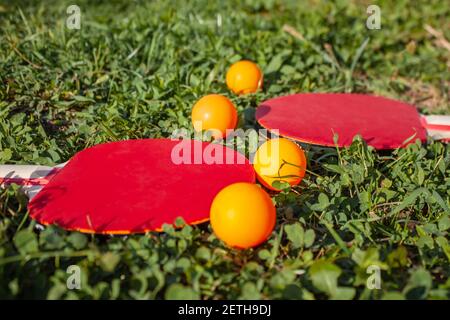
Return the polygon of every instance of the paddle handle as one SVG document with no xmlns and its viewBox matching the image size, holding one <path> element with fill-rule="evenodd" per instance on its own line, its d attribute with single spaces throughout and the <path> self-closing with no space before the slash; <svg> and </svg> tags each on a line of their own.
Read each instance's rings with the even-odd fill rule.
<svg viewBox="0 0 450 320">
<path fill-rule="evenodd" d="M 428 135 L 435 140 L 444 140 L 448 142 L 450 141 L 450 115 L 431 115 L 427 116 L 422 116 L 422 124 L 427 131 Z"/>
<path fill-rule="evenodd" d="M 0 165 L 0 186 L 7 185 L 14 183 L 22 186 L 43 185 L 47 184 L 55 172 L 56 174 L 56 168 L 47 166 L 31 165 Z"/>
<path fill-rule="evenodd" d="M 35 165 L 0 165 L 0 187 L 3 188 L 13 183 L 21 186 L 24 192 L 30 200 L 38 193 L 65 164 L 65 163 L 55 167 Z"/>
</svg>

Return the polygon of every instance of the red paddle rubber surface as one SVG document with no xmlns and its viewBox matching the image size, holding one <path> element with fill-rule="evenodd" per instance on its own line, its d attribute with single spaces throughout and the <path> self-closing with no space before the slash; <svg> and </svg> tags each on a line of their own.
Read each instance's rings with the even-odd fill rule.
<svg viewBox="0 0 450 320">
<path fill-rule="evenodd" d="M 172 141 L 168 139 L 147 139 L 145 140 L 131 140 L 98 145 L 77 153 L 32 200 L 29 204 L 30 216 L 44 224 L 56 224 L 65 229 L 93 233 L 124 234 L 160 230 L 164 223 L 173 224 L 177 217 L 182 217 L 189 225 L 209 220 L 210 205 L 214 197 L 223 187 L 236 182 L 255 182 L 254 170 L 245 157 L 235 151 L 219 145 L 190 140 Z M 215 156 L 219 159 L 218 154 L 223 153 L 223 164 L 193 164 L 203 161 L 202 152 Z M 183 155 L 186 162 L 192 164 L 177 164 L 172 161 L 172 150 L 179 150 L 178 155 Z M 227 151 L 229 158 L 239 159 L 241 164 L 226 164 Z"/>
<path fill-rule="evenodd" d="M 338 147 L 350 146 L 355 135 L 359 134 L 370 145 L 378 149 L 393 149 L 404 146 L 406 140 L 415 135 L 411 142 L 418 138 L 426 142 L 426 131 L 421 124 L 419 115 L 416 109 L 411 105 L 390 99 L 380 97 L 358 94 L 337 94 L 316 93 L 312 94 L 297 94 L 270 99 L 262 103 L 256 111 L 256 118 L 260 125 L 269 130 L 279 129 L 279 134 L 302 142 L 326 146 L 335 146 L 333 139 L 334 133 L 338 134 Z"/>
</svg>

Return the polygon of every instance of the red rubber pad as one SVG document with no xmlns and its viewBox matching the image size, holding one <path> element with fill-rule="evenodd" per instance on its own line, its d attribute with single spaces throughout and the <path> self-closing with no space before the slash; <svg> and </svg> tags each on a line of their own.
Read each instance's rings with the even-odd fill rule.
<svg viewBox="0 0 450 320">
<path fill-rule="evenodd" d="M 145 140 L 132 140 L 102 144 L 87 149 L 76 154 L 29 203 L 30 216 L 44 224 L 56 224 L 65 229 L 85 232 L 117 234 L 140 233 L 153 230 L 160 230 L 164 223 L 173 224 L 177 217 L 181 217 L 189 224 L 201 223 L 209 219 L 210 206 L 214 197 L 223 187 L 236 182 L 255 182 L 255 175 L 252 166 L 244 156 L 230 149 L 220 145 L 190 140 L 172 141 L 168 139 L 147 139 Z M 222 163 L 205 164 L 201 153 L 206 153 L 217 157 L 223 152 Z M 191 164 L 175 164 L 181 160 L 173 161 L 172 153 L 175 149 Z M 226 164 L 226 156 L 235 160 L 233 164 Z M 203 164 L 194 164 L 194 161 L 203 161 Z"/>
<path fill-rule="evenodd" d="M 418 138 L 426 142 L 426 131 L 421 124 L 420 115 L 414 107 L 408 104 L 386 98 L 359 94 L 309 94 L 297 94 L 270 99 L 262 103 L 256 111 L 256 118 L 260 125 L 269 130 L 278 129 L 280 135 L 302 142 L 326 146 L 335 146 L 333 139 L 334 132 L 339 136 L 337 145 L 341 147 L 350 146 L 355 135 L 359 134 L 370 145 L 378 149 L 394 149 L 405 145 L 405 140 L 415 135 L 411 142 Z"/>
</svg>

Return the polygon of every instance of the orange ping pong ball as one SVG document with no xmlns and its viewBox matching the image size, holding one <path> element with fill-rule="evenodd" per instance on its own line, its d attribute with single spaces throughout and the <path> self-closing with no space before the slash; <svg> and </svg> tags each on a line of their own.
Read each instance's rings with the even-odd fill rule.
<svg viewBox="0 0 450 320">
<path fill-rule="evenodd" d="M 229 185 L 221 190 L 215 197 L 212 203 L 210 211 L 210 220 L 212 228 L 217 237 L 231 247 L 245 249 L 257 246 L 266 240 L 271 233 L 275 225 L 276 219 L 276 210 L 269 195 L 261 188 L 255 184 L 251 183 L 240 182 Z"/>
<path fill-rule="evenodd" d="M 266 141 L 259 147 L 254 156 L 253 165 L 259 182 L 271 190 L 280 191 L 272 186 L 272 183 L 277 180 L 289 183 L 292 186 L 299 184 L 304 176 L 307 164 L 305 154 L 302 148 L 290 140 L 283 138 L 277 138 Z"/>
<path fill-rule="evenodd" d="M 203 97 L 195 103 L 192 109 L 191 117 L 194 128 L 196 132 L 211 130 L 213 138 L 226 137 L 226 129 L 233 129 L 236 127 L 238 118 L 236 109 L 232 102 L 227 97 L 217 94 L 211 94 Z"/>
<path fill-rule="evenodd" d="M 226 77 L 226 83 L 229 89 L 236 94 L 242 94 L 253 93 L 257 91 L 262 85 L 263 75 L 259 67 L 254 63 L 250 61 L 246 60 L 242 60 L 233 64 L 227 72 Z"/>
</svg>

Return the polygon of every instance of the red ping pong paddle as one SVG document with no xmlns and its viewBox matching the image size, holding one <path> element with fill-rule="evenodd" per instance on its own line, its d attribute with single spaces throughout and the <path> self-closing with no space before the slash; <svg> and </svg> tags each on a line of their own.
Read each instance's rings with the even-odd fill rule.
<svg viewBox="0 0 450 320">
<path fill-rule="evenodd" d="M 417 138 L 425 143 L 428 135 L 435 139 L 450 139 L 450 116 L 421 116 L 414 106 L 387 98 L 360 94 L 307 93 L 284 96 L 268 100 L 260 105 L 256 112 L 256 118 L 259 124 L 270 131 L 277 129 L 280 135 L 302 142 L 325 146 L 337 146 L 333 140 L 334 134 L 338 135 L 337 147 L 350 146 L 355 135 L 359 134 L 370 145 L 377 149 L 393 149 L 404 146 L 408 142 L 412 142 Z"/>
<path fill-rule="evenodd" d="M 56 224 L 65 229 L 91 233 L 119 234 L 140 233 L 154 230 L 160 231 L 164 223 L 173 224 L 177 217 L 182 217 L 187 224 L 197 224 L 209 219 L 210 206 L 215 195 L 224 187 L 235 182 L 255 182 L 255 175 L 252 166 L 244 156 L 237 152 L 221 145 L 192 140 L 147 139 L 115 142 L 97 145 L 79 152 L 66 164 L 55 168 L 35 166 L 0 166 L 0 184 L 18 183 L 28 189 L 28 193 L 32 198 L 28 205 L 31 217 L 43 224 Z"/>
</svg>

